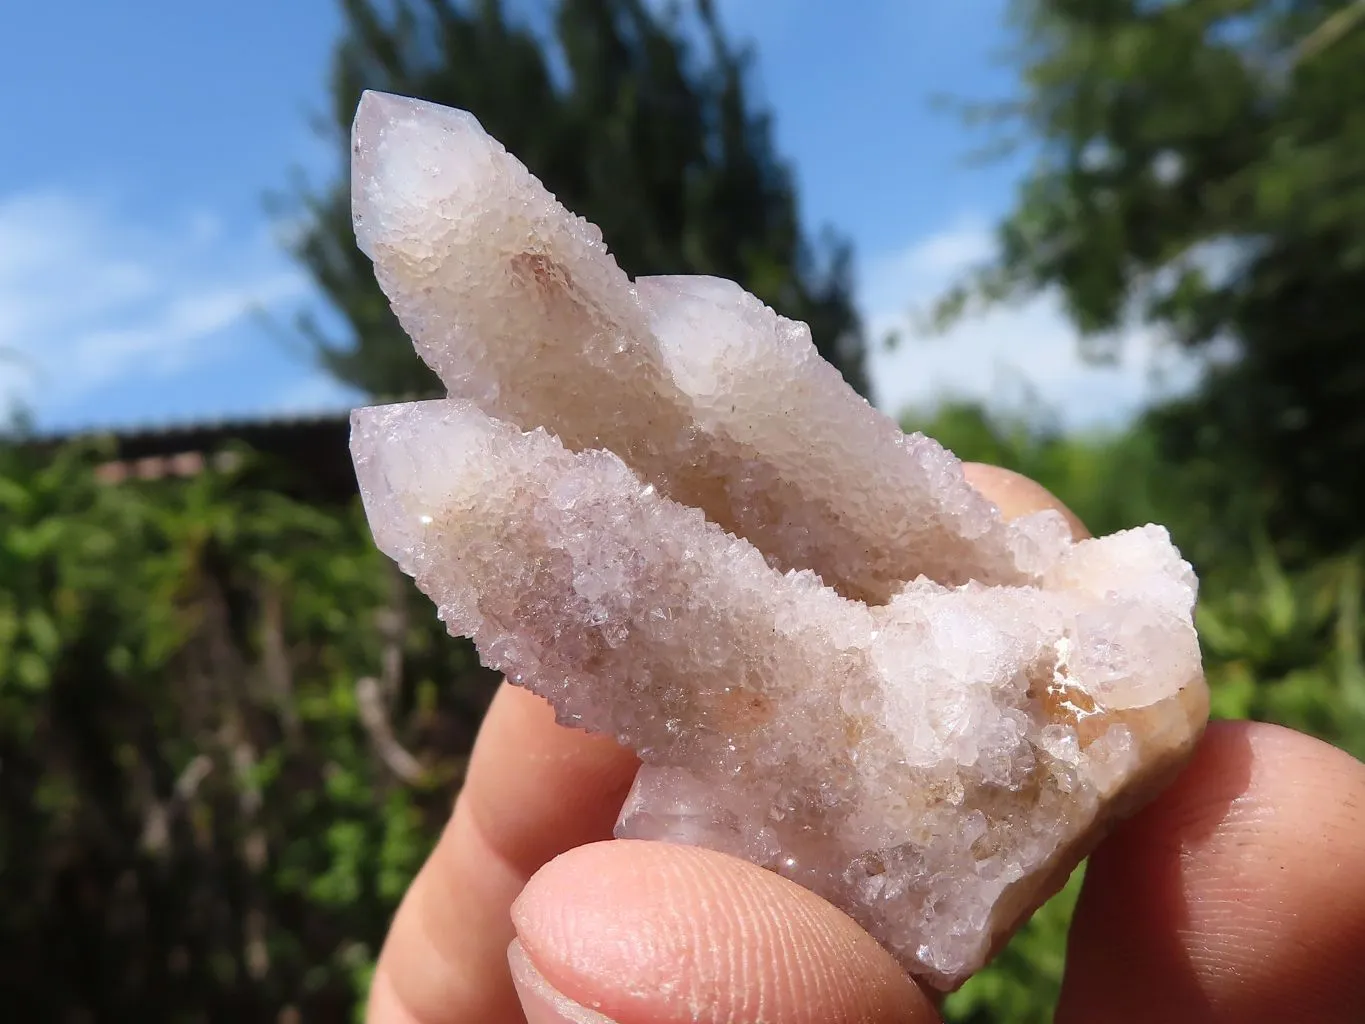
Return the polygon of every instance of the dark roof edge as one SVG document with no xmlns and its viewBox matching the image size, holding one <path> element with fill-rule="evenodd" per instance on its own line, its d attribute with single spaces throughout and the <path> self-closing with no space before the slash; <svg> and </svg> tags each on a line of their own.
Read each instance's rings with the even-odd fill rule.
<svg viewBox="0 0 1365 1024">
<path fill-rule="evenodd" d="M 422 400 L 442 396 L 413 394 L 393 397 L 384 396 L 366 400 L 351 406 L 297 413 L 226 416 L 200 420 L 171 420 L 167 422 L 83 427 L 48 430 L 36 430 L 13 436 L 9 439 L 21 445 L 46 446 L 84 440 L 108 438 L 128 442 L 196 435 L 230 435 L 234 433 L 341 424 L 348 420 L 352 409 L 368 405 L 380 405 Z"/>
</svg>

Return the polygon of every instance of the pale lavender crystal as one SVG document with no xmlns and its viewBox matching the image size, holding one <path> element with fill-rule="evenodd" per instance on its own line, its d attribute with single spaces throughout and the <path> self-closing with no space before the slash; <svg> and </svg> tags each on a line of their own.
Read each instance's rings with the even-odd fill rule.
<svg viewBox="0 0 1365 1024">
<path fill-rule="evenodd" d="M 818 355 L 806 326 L 780 317 L 730 281 L 699 277 L 644 278 L 633 285 L 608 253 L 596 228 L 569 213 L 467 113 L 369 92 L 361 102 L 354 131 L 353 196 L 357 237 L 402 323 L 450 392 L 525 428 L 545 426 L 572 448 L 604 447 L 616 452 L 646 480 L 754 543 L 780 568 L 813 568 L 831 585 L 852 596 L 884 601 L 900 583 L 922 573 L 947 582 L 1021 583 L 1034 580 L 1068 536 L 1062 518 L 1049 512 L 1007 525 L 964 480 L 959 462 L 933 440 L 901 431 L 860 397 Z"/>
<path fill-rule="evenodd" d="M 818 358 L 806 327 L 781 318 L 732 283 L 703 278 L 626 279 L 593 228 L 569 214 L 467 114 L 404 99 L 367 94 L 356 117 L 353 171 L 357 233 L 397 314 L 453 399 L 357 411 L 351 445 L 375 539 L 434 600 L 451 632 L 472 636 L 486 662 L 551 701 L 563 723 L 606 733 L 637 750 L 644 764 L 618 825 L 618 835 L 702 844 L 786 874 L 848 911 L 916 974 L 943 988 L 965 979 L 1083 854 L 1111 819 L 1146 797 L 1183 760 L 1201 731 L 1208 706 L 1191 614 L 1196 580 L 1159 526 L 1075 544 L 1055 513 L 1009 522 L 965 482 L 959 461 L 929 438 L 903 435 Z"/>
</svg>

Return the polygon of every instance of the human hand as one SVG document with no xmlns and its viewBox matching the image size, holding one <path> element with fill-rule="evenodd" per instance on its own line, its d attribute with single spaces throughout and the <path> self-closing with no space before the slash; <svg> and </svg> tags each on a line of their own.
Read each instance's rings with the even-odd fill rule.
<svg viewBox="0 0 1365 1024">
<path fill-rule="evenodd" d="M 836 908 L 778 875 L 708 850 L 608 839 L 639 762 L 609 740 L 561 728 L 541 699 L 504 683 L 487 713 L 452 820 L 401 905 L 377 967 L 368 1010 L 371 1024 L 681 1024 L 688 1022 L 791 1024 L 915 1024 L 939 1020 L 932 1002 L 876 943 Z M 1091 859 L 1070 938 L 1059 1022 L 1341 1023 L 1365 1021 L 1365 765 L 1326 744 L 1277 726 L 1215 722 L 1177 783 L 1102 844 Z M 969 465 L 971 480 L 1010 516 L 1060 505 L 1036 484 L 1003 470 Z"/>
</svg>

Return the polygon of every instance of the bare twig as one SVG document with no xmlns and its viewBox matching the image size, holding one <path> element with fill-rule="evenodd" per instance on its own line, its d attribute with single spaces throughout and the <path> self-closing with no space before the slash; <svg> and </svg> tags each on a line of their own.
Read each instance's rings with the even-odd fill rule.
<svg viewBox="0 0 1365 1024">
<path fill-rule="evenodd" d="M 299 729 L 298 713 L 295 706 L 292 667 L 285 639 L 283 599 L 278 586 L 265 584 L 260 595 L 261 615 L 261 668 L 272 700 L 278 711 L 285 733 L 292 738 L 297 736 Z"/>
<path fill-rule="evenodd" d="M 1291 65 L 1297 65 L 1314 57 L 1338 41 L 1365 20 L 1365 0 L 1357 1 L 1338 10 L 1328 17 L 1295 46 L 1291 56 Z"/>
<path fill-rule="evenodd" d="M 410 784 L 420 782 L 425 776 L 425 770 L 419 761 L 400 744 L 394 733 L 388 716 L 379 681 L 370 675 L 356 680 L 356 696 L 360 720 L 384 763 L 397 777 Z"/>
<path fill-rule="evenodd" d="M 180 802 L 187 802 L 193 798 L 202 783 L 213 770 L 213 761 L 207 754 L 197 754 L 188 764 L 180 774 L 174 785 L 174 791 L 175 799 Z"/>
<path fill-rule="evenodd" d="M 392 563 L 386 566 L 388 597 L 387 606 L 378 613 L 377 620 L 378 630 L 382 643 L 380 675 L 381 694 L 386 706 L 391 706 L 398 696 L 402 686 L 403 652 L 403 642 L 407 627 L 409 585 L 407 579 Z"/>
</svg>

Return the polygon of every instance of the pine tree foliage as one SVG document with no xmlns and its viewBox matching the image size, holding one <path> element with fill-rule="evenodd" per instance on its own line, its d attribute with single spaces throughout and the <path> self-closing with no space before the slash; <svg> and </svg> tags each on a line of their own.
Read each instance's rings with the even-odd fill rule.
<svg viewBox="0 0 1365 1024">
<path fill-rule="evenodd" d="M 810 323 L 819 350 L 860 390 L 866 393 L 861 330 L 851 297 L 849 249 L 835 239 L 816 245 L 802 233 L 792 172 L 773 149 L 769 117 L 751 99 L 748 53 L 729 44 L 709 2 L 661 14 L 641 0 L 558 0 L 546 33 L 513 18 L 500 0 L 342 0 L 348 28 L 335 56 L 327 128 L 345 157 L 349 127 L 363 89 L 411 95 L 472 111 L 489 132 L 532 169 L 570 209 L 599 225 L 612 252 L 631 276 L 668 273 L 710 274 L 736 280 L 787 316 Z M 322 191 L 305 195 L 310 226 L 297 245 L 298 254 L 347 323 L 340 338 L 307 324 L 324 364 L 340 379 L 375 395 L 433 391 L 436 383 L 414 356 L 376 284 L 367 259 L 355 248 L 350 221 L 349 182 L 343 177 Z"/>
</svg>

